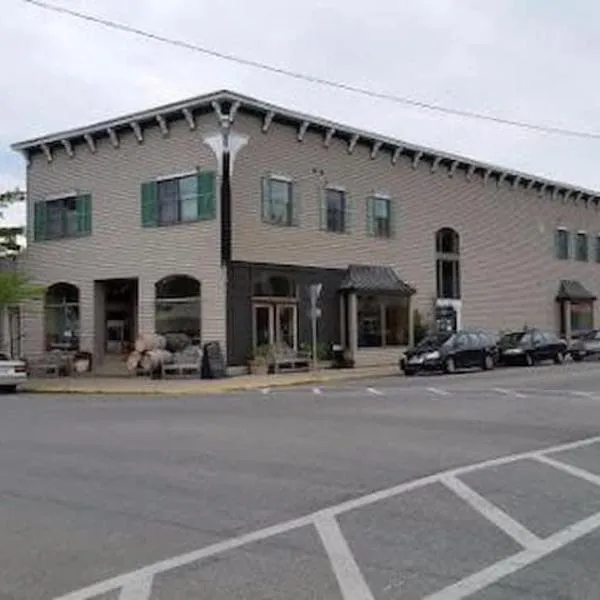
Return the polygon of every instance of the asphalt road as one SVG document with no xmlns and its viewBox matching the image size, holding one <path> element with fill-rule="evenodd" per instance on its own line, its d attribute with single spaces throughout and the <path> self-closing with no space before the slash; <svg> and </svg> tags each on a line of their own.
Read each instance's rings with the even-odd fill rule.
<svg viewBox="0 0 600 600">
<path fill-rule="evenodd" d="M 600 364 L 568 365 L 461 375 L 382 379 L 335 386 L 249 392 L 227 396 L 194 398 L 68 397 L 16 395 L 0 396 L 0 600 L 52 599 L 71 600 L 311 599 L 362 600 L 431 598 L 435 600 L 582 599 L 600 598 Z"/>
</svg>

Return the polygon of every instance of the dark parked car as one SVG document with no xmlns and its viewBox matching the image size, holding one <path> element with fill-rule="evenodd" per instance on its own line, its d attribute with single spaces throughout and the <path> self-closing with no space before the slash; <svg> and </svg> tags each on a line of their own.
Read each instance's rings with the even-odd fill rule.
<svg viewBox="0 0 600 600">
<path fill-rule="evenodd" d="M 568 346 L 565 340 L 559 338 L 556 334 L 536 329 L 528 329 L 521 331 L 513 332 L 503 335 L 499 342 L 499 357 L 500 363 L 505 365 L 518 364 L 529 366 L 547 360 L 552 360 L 557 364 L 562 364 L 568 352 Z"/>
<path fill-rule="evenodd" d="M 413 375 L 418 372 L 430 372 L 439 371 L 447 373 L 452 373 L 459 369 L 478 367 L 485 370 L 493 369 L 496 365 L 497 350 L 494 337 L 488 333 L 467 331 L 460 331 L 456 332 L 442 332 L 429 335 L 413 348 L 407 350 L 404 357 L 400 358 L 400 369 L 408 376 Z"/>
<path fill-rule="evenodd" d="M 595 329 L 583 332 L 576 336 L 574 334 L 570 349 L 571 356 L 574 360 L 579 362 L 588 357 L 596 357 L 600 356 L 600 330 Z"/>
</svg>

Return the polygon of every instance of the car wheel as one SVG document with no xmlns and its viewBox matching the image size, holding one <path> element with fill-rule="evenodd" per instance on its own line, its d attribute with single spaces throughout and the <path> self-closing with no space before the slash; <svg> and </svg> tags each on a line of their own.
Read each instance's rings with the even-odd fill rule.
<svg viewBox="0 0 600 600">
<path fill-rule="evenodd" d="M 564 360 L 564 355 L 563 353 L 559 351 L 554 357 L 554 363 L 557 364 L 563 364 Z"/>
<path fill-rule="evenodd" d="M 10 385 L 8 386 L 0 386 L 0 391 L 4 392 L 5 393 L 16 393 L 17 389 L 17 386 L 15 385 Z"/>
<path fill-rule="evenodd" d="M 450 374 L 455 373 L 456 369 L 455 360 L 451 357 L 450 357 L 445 360 L 444 367 L 444 372 L 448 374 Z"/>
<path fill-rule="evenodd" d="M 411 370 L 405 370 L 404 373 L 404 375 L 408 377 L 416 375 L 415 374 L 415 372 Z"/>
<path fill-rule="evenodd" d="M 486 354 L 483 361 L 483 369 L 487 371 L 488 370 L 492 370 L 495 366 L 495 362 L 493 356 L 489 354 Z"/>
<path fill-rule="evenodd" d="M 530 353 L 526 353 L 528 354 L 525 354 L 525 365 L 529 367 L 533 366 L 534 362 L 533 357 Z"/>
<path fill-rule="evenodd" d="M 575 362 L 582 362 L 583 360 L 583 355 L 582 355 L 578 353 L 574 353 L 576 354 L 572 354 L 572 357 Z"/>
</svg>

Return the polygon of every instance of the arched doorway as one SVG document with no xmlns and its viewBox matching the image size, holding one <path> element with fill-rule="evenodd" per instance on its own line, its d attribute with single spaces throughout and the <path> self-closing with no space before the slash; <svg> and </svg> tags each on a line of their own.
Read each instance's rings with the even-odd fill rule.
<svg viewBox="0 0 600 600">
<path fill-rule="evenodd" d="M 59 349 L 64 350 L 79 350 L 80 334 L 80 296 L 78 287 L 72 284 L 64 282 L 60 282 L 50 286 L 46 291 L 44 303 L 45 337 L 45 350 Z"/>
<path fill-rule="evenodd" d="M 455 330 L 461 327 L 461 292 L 460 235 L 454 228 L 445 227 L 438 230 L 435 235 L 436 299 L 436 320 L 438 329 L 447 330 Z"/>
<path fill-rule="evenodd" d="M 171 275 L 162 279 L 155 284 L 155 326 L 156 332 L 162 335 L 171 334 L 186 334 L 193 345 L 200 345 L 201 341 L 201 283 L 196 279 L 186 275 Z"/>
</svg>

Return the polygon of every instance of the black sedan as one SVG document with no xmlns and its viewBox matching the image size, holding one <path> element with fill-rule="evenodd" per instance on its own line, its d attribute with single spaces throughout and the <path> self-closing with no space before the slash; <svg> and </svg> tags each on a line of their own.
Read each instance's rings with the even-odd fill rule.
<svg viewBox="0 0 600 600">
<path fill-rule="evenodd" d="M 496 365 L 496 350 L 495 341 L 489 334 L 469 331 L 461 331 L 457 332 L 443 332 L 430 335 L 425 338 L 415 347 L 408 350 L 400 360 L 400 368 L 408 377 L 418 372 L 439 372 L 452 373 L 459 369 L 470 368 L 493 369 Z"/>
<path fill-rule="evenodd" d="M 595 329 L 579 333 L 579 335 L 574 335 L 571 347 L 571 355 L 575 361 L 579 362 L 589 357 L 600 357 L 600 330 Z"/>
<path fill-rule="evenodd" d="M 517 364 L 531 366 L 542 361 L 551 360 L 558 364 L 562 364 L 568 352 L 568 346 L 566 342 L 555 334 L 537 329 L 528 329 L 521 331 L 511 332 L 502 336 L 499 342 L 499 363 L 506 365 Z"/>
</svg>

